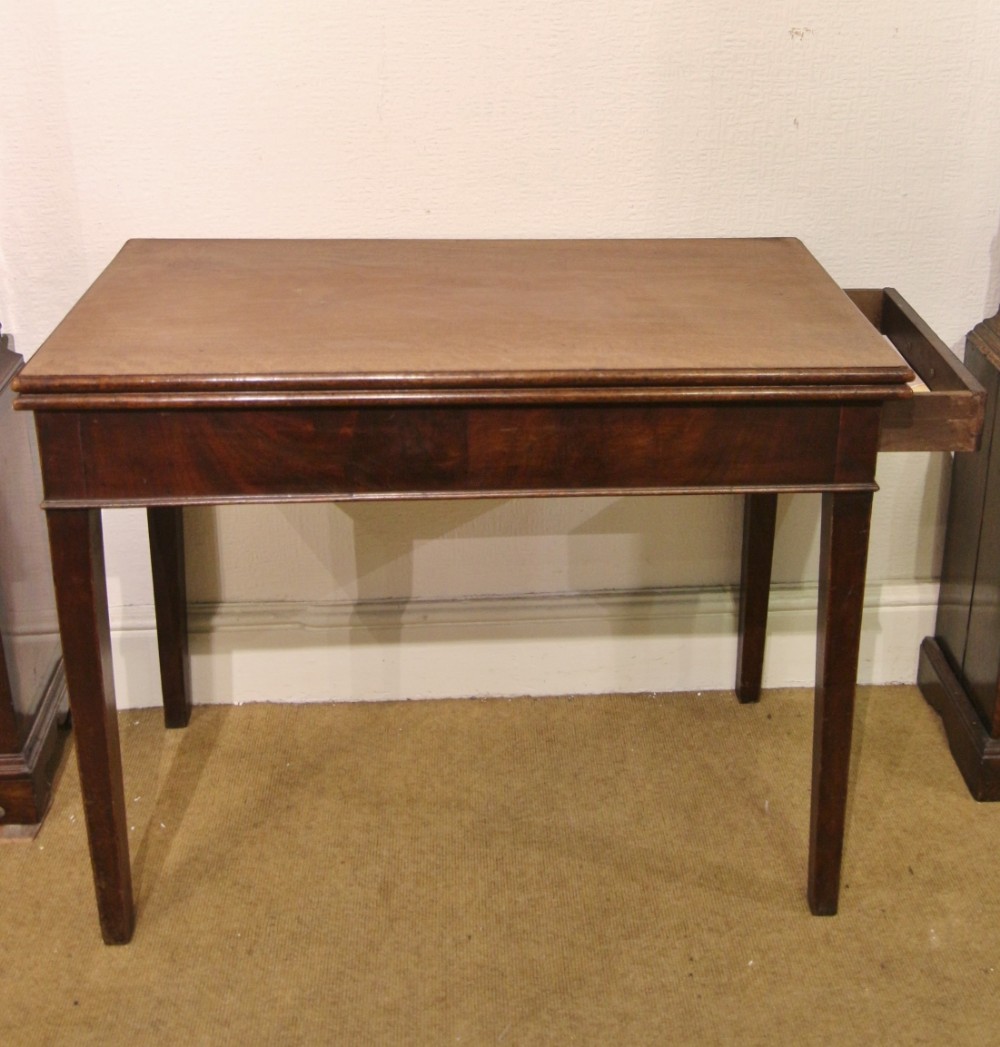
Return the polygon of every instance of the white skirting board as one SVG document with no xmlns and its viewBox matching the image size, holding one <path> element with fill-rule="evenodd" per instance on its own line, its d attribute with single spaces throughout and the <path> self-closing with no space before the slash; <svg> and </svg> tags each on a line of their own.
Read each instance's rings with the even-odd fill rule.
<svg viewBox="0 0 1000 1047">
<path fill-rule="evenodd" d="M 542 595 L 445 601 L 385 601 L 353 604 L 261 603 L 190 606 L 190 638 L 194 703 L 295 702 L 715 690 L 732 689 L 735 670 L 737 592 L 732 588 Z M 937 582 L 872 584 L 867 590 L 859 673 L 861 683 L 914 682 L 921 638 L 933 632 L 938 592 Z M 763 686 L 809 686 L 814 681 L 816 586 L 785 586 L 772 588 Z M 134 607 L 112 613 L 112 645 L 119 708 L 137 708 L 160 703 L 152 608 Z"/>
</svg>

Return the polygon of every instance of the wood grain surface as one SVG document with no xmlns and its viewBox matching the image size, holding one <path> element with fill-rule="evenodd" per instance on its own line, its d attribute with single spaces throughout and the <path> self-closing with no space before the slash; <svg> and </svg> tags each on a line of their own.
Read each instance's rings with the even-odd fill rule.
<svg viewBox="0 0 1000 1047">
<path fill-rule="evenodd" d="M 913 375 L 801 243 L 794 239 L 697 239 L 693 240 L 441 241 L 136 240 L 128 242 L 29 363 L 17 386 L 24 393 L 434 387 L 723 386 L 901 384 Z"/>
</svg>

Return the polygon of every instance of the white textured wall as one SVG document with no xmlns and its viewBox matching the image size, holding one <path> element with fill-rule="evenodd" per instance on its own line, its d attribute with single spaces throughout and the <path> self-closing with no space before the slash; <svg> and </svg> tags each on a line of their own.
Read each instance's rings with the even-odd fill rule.
<svg viewBox="0 0 1000 1047">
<path fill-rule="evenodd" d="M 802 3 L 784 0 L 681 2 L 485 0 L 292 0 L 282 3 L 177 0 L 159 6 L 120 1 L 0 3 L 0 322 L 28 356 L 125 240 L 134 236 L 548 236 L 797 235 L 844 286 L 897 286 L 953 348 L 998 301 L 1000 203 L 1000 6 L 987 0 Z M 724 685 L 733 649 L 729 606 L 680 600 L 690 615 L 649 610 L 642 589 L 730 585 L 736 578 L 739 523 L 736 503 L 724 499 L 586 500 L 238 509 L 190 513 L 191 597 L 205 606 L 195 614 L 196 688 L 200 700 Z M 942 455 L 884 458 L 872 545 L 864 673 L 872 679 L 912 678 L 919 639 L 932 621 L 947 471 Z M 141 518 L 106 513 L 120 696 L 124 705 L 147 702 L 156 690 L 146 666 L 150 596 Z M 811 669 L 809 618 L 798 605 L 815 573 L 816 501 L 784 499 L 775 574 L 782 583 L 768 682 L 795 682 Z M 622 590 L 585 605 L 564 595 Z M 261 331 L 281 357 L 280 331 Z"/>
</svg>

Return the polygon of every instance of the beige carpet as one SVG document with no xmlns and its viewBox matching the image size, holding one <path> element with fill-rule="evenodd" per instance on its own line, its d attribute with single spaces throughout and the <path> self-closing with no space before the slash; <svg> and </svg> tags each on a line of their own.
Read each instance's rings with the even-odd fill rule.
<svg viewBox="0 0 1000 1047">
<path fill-rule="evenodd" d="M 1 1044 L 993 1044 L 1000 1038 L 1000 806 L 972 802 L 947 752 L 939 722 L 914 688 L 872 688 L 860 693 L 840 916 L 811 918 L 804 899 L 812 702 L 806 692 L 768 692 L 758 708 L 721 694 L 426 702 L 339 706 L 199 708 L 186 732 L 163 732 L 157 710 L 121 715 L 139 916 L 136 938 L 128 947 L 104 947 L 98 933 L 74 759 L 70 752 L 48 819 L 35 841 L 0 845 L 0 1040 Z"/>
</svg>

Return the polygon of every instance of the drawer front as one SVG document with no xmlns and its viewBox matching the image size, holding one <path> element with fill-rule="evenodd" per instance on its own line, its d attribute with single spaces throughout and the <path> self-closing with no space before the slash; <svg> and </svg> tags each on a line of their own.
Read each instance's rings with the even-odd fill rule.
<svg viewBox="0 0 1000 1047">
<path fill-rule="evenodd" d="M 982 386 L 894 288 L 850 290 L 846 293 L 881 334 L 888 339 L 917 375 L 912 397 L 887 402 L 883 408 L 880 447 L 881 451 L 973 451 L 978 449 L 983 423 L 986 394 Z"/>
<path fill-rule="evenodd" d="M 639 405 L 384 407 L 287 410 L 37 411 L 47 505 L 175 504 L 256 500 L 547 495 L 582 493 L 618 494 L 689 491 L 871 489 L 873 482 L 880 402 L 843 403 L 834 400 L 802 402 Z"/>
</svg>

